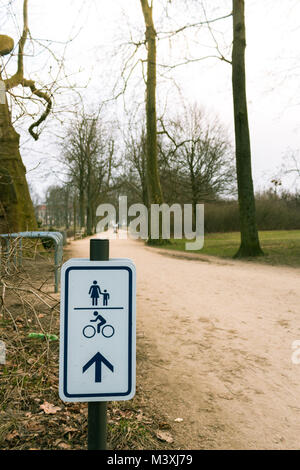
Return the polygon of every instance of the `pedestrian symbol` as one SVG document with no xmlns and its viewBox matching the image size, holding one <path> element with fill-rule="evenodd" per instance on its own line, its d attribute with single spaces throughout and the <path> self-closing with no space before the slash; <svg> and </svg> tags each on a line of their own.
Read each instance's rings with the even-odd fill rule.
<svg viewBox="0 0 300 470">
<path fill-rule="evenodd" d="M 107 306 L 108 305 L 108 301 L 110 297 L 110 295 L 105 288 L 103 292 L 101 292 L 101 289 L 96 280 L 94 280 L 92 285 L 91 285 L 89 290 L 89 294 L 92 300 L 92 304 L 93 306 L 97 306 L 98 304 L 98 300 L 101 294 L 103 297 L 103 306 Z"/>
</svg>

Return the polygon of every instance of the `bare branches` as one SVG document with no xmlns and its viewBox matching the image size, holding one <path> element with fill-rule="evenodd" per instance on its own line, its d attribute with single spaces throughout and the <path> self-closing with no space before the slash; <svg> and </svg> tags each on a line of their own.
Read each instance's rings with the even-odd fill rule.
<svg viewBox="0 0 300 470">
<path fill-rule="evenodd" d="M 80 226 L 87 228 L 87 233 L 91 235 L 95 226 L 95 220 L 96 208 L 100 200 L 111 188 L 111 183 L 115 161 L 115 155 L 116 151 L 112 125 L 105 122 L 99 112 L 87 114 L 84 110 L 79 110 L 75 118 L 70 124 L 62 144 L 61 162 L 64 164 L 67 170 L 67 184 L 71 184 L 78 192 L 79 204 Z"/>
<path fill-rule="evenodd" d="M 234 184 L 235 174 L 233 162 L 233 153 L 224 129 L 217 119 L 209 119 L 202 109 L 195 105 L 186 107 L 184 112 L 173 119 L 169 119 L 167 127 L 161 118 L 159 119 L 162 129 L 161 134 L 167 136 L 169 142 L 162 141 L 161 146 L 164 159 L 164 164 L 182 184 L 182 194 L 188 194 L 194 203 L 228 193 L 232 193 Z"/>
<path fill-rule="evenodd" d="M 207 20 L 207 17 L 205 9 L 203 5 L 202 6 L 203 12 L 206 19 L 207 26 L 211 36 L 215 44 L 215 47 L 219 55 L 219 59 L 228 63 L 232 66 L 232 62 L 224 57 L 220 50 L 219 45 L 218 43 L 211 27 L 211 23 L 213 22 Z M 227 17 L 232 17 L 232 13 L 233 15 L 232 11 Z"/>
<path fill-rule="evenodd" d="M 192 142 L 192 139 L 185 139 L 179 142 L 177 142 L 175 138 L 171 135 L 165 126 L 162 118 L 159 118 L 158 121 L 159 121 L 162 128 L 162 131 L 159 131 L 158 134 L 163 134 L 167 136 L 168 138 L 172 143 L 174 147 L 175 148 L 171 151 L 174 155 L 178 149 L 182 146 L 189 142 Z"/>
<path fill-rule="evenodd" d="M 23 65 L 24 48 L 28 33 L 29 29 L 28 28 L 28 0 L 24 0 L 23 7 L 23 32 L 19 42 L 18 63 L 18 67 L 17 74 L 21 76 L 22 78 L 24 72 Z"/>
<path fill-rule="evenodd" d="M 1 339 L 5 341 L 6 347 L 8 353 L 7 372 L 1 375 L 1 379 L 4 389 L 0 397 L 2 407 L 13 396 L 17 398 L 19 403 L 26 403 L 28 396 L 28 382 L 32 383 L 37 379 L 43 384 L 49 372 L 54 370 L 55 366 L 57 342 L 52 340 L 58 339 L 59 323 L 59 297 L 48 293 L 50 268 L 45 251 L 42 250 L 40 242 L 34 243 L 28 241 L 22 245 L 28 255 L 24 257 L 24 266 L 20 269 L 15 269 L 13 265 L 13 242 L 19 243 L 15 239 L 11 244 L 11 251 L 1 254 L 0 289 L 0 311 Z"/>
<path fill-rule="evenodd" d="M 42 100 L 46 102 L 46 109 L 40 118 L 34 123 L 29 127 L 29 132 L 34 139 L 38 141 L 39 134 L 33 130 L 43 122 L 44 122 L 50 113 L 52 108 L 52 102 L 51 95 L 44 91 L 37 89 L 35 81 L 26 79 L 24 76 L 24 49 L 25 45 L 28 35 L 29 31 L 28 22 L 28 0 L 24 0 L 23 5 L 23 31 L 19 41 L 18 57 L 17 70 L 15 74 L 9 78 L 5 79 L 4 81 L 7 91 L 20 85 L 26 88 L 26 87 L 30 88 L 32 94 L 36 96 Z"/>
<path fill-rule="evenodd" d="M 38 140 L 39 136 L 39 134 L 33 131 L 35 130 L 32 130 L 39 126 L 42 122 L 44 122 L 50 113 L 52 108 L 52 100 L 49 94 L 40 90 L 37 89 L 34 81 L 24 79 L 23 82 L 23 86 L 25 87 L 29 87 L 33 94 L 38 97 L 46 101 L 47 105 L 46 109 L 39 119 L 29 127 L 29 132 L 35 140 Z"/>
<path fill-rule="evenodd" d="M 217 35 L 213 29 L 213 26 L 218 23 L 222 23 L 232 17 L 232 12 L 224 14 L 217 14 L 213 17 L 209 18 L 201 1 L 199 7 L 194 15 L 203 17 L 197 21 L 187 20 L 186 24 L 178 25 L 171 17 L 168 12 L 164 13 L 163 21 L 168 27 L 161 26 L 159 31 L 158 26 L 154 27 L 153 18 L 153 6 L 154 2 L 149 0 L 140 0 L 146 31 L 145 40 L 137 38 L 133 38 L 130 32 L 130 39 L 126 42 L 127 51 L 130 50 L 130 55 L 124 58 L 123 64 L 119 78 L 113 90 L 114 99 L 118 99 L 122 95 L 124 96 L 128 88 L 129 82 L 139 64 L 142 64 L 142 74 L 145 84 L 146 80 L 144 72 L 144 65 L 147 61 L 143 59 L 139 53 L 141 46 L 145 46 L 148 53 L 149 47 L 149 38 L 155 39 L 160 44 L 165 42 L 165 40 L 170 41 L 170 51 L 163 60 L 163 54 L 159 54 L 156 65 L 158 70 L 158 74 L 166 78 L 171 78 L 167 74 L 177 68 L 190 64 L 197 63 L 210 59 L 218 59 L 231 65 L 231 62 L 222 51 L 217 39 Z M 192 55 L 188 52 L 189 44 L 188 42 L 184 50 L 184 56 L 182 56 L 182 37 L 184 33 L 189 33 L 189 39 L 194 32 L 196 37 L 200 30 L 203 30 L 206 37 L 210 36 L 213 42 L 212 48 L 214 49 L 212 53 L 199 52 L 199 50 L 194 50 Z M 176 57 L 172 58 L 171 47 L 175 51 Z M 119 80 L 122 80 L 121 88 L 117 88 L 117 84 L 120 84 Z M 164 46 L 160 49 L 164 52 Z M 160 4 L 158 8 L 163 8 Z"/>
<path fill-rule="evenodd" d="M 232 12 L 228 14 L 223 16 L 222 16 L 209 20 L 206 17 L 205 21 L 201 21 L 190 24 L 185 25 L 173 31 L 168 31 L 164 32 L 162 31 L 157 34 L 159 40 L 160 39 L 168 39 L 188 29 L 199 28 L 197 27 L 204 26 L 209 26 L 209 25 L 218 21 L 226 19 L 232 17 Z"/>
</svg>

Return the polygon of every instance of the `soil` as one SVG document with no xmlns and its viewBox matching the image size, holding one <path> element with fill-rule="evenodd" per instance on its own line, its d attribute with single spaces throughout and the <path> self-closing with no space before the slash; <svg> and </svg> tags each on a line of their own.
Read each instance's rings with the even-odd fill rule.
<svg viewBox="0 0 300 470">
<path fill-rule="evenodd" d="M 223 261 L 214 257 L 176 254 L 170 251 L 147 247 L 140 241 L 118 239 L 110 241 L 110 257 L 132 258 L 137 267 L 137 342 L 138 346 L 137 377 L 139 391 L 143 396 L 143 404 L 147 412 L 163 416 L 169 433 L 174 440 L 172 447 L 179 449 L 298 449 L 300 430 L 300 406 L 298 402 L 300 394 L 300 366 L 292 362 L 292 343 L 300 338 L 299 293 L 300 270 L 295 268 L 277 267 L 239 261 Z M 89 239 L 71 242 L 66 251 L 67 257 L 89 257 Z"/>
<path fill-rule="evenodd" d="M 298 403 L 300 392 L 300 364 L 292 359 L 294 341 L 300 340 L 299 303 L 300 270 L 296 268 L 276 267 L 256 263 L 226 260 L 189 253 L 179 253 L 145 246 L 143 242 L 129 239 L 110 240 L 110 257 L 132 258 L 137 267 L 137 390 L 135 398 L 127 402 L 110 402 L 108 406 L 108 449 L 299 449 L 300 407 Z M 58 342 L 28 336 L 33 332 L 59 335 L 59 294 L 53 294 L 53 258 L 49 262 L 28 260 L 21 271 L 1 279 L 1 296 L 0 335 L 7 348 L 5 365 L 0 366 L 0 449 L 85 449 L 87 444 L 87 403 L 64 404 L 58 397 Z M 65 249 L 65 259 L 89 256 L 89 238 L 70 242 Z"/>
</svg>

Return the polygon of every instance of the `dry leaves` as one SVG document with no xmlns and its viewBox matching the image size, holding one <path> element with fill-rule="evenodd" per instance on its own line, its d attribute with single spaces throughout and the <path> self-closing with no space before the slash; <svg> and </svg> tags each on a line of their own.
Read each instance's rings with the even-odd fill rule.
<svg viewBox="0 0 300 470">
<path fill-rule="evenodd" d="M 55 441 L 54 445 L 60 449 L 65 450 L 71 450 L 71 445 L 62 441 L 58 439 L 59 440 Z"/>
<path fill-rule="evenodd" d="M 61 408 L 45 401 L 41 406 L 40 404 L 40 409 L 42 409 L 43 410 L 45 414 L 55 414 L 56 412 L 61 410 Z"/>
<path fill-rule="evenodd" d="M 19 433 L 15 430 L 14 430 L 6 436 L 6 440 L 9 441 L 13 440 L 14 438 L 19 437 Z"/>
<path fill-rule="evenodd" d="M 173 443 L 174 440 L 170 433 L 165 431 L 160 431 L 160 430 L 156 432 L 156 434 L 157 438 L 161 440 L 169 443 Z"/>
</svg>

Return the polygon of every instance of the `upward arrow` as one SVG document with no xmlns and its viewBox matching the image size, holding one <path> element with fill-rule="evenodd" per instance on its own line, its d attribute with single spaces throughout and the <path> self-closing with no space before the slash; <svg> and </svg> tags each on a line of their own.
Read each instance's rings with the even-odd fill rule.
<svg viewBox="0 0 300 470">
<path fill-rule="evenodd" d="M 95 363 L 95 382 L 97 383 L 101 382 L 102 378 L 102 373 L 101 375 L 102 369 L 102 363 L 113 372 L 114 368 L 112 364 L 102 355 L 98 352 L 83 366 L 83 373 L 91 366 Z"/>
</svg>

